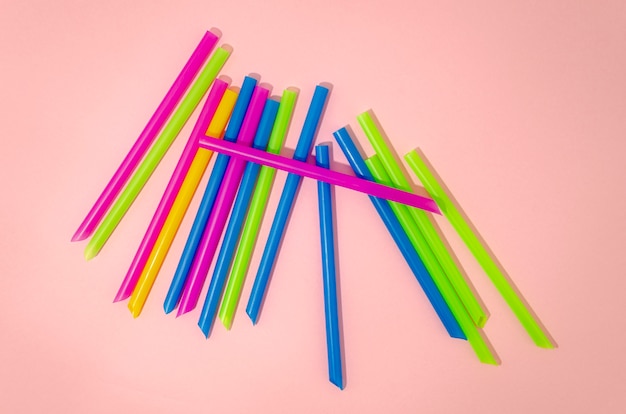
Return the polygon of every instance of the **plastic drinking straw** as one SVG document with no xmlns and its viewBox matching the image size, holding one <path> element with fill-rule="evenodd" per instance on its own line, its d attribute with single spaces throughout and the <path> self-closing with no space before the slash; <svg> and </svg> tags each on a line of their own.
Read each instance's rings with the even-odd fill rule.
<svg viewBox="0 0 626 414">
<path fill-rule="evenodd" d="M 537 346 L 544 348 L 554 348 L 553 343 L 510 283 L 500 270 L 498 266 L 460 213 L 455 205 L 420 156 L 417 151 L 408 153 L 405 157 L 406 161 L 432 196 L 437 199 L 442 211 L 491 280 Z"/>
<path fill-rule="evenodd" d="M 247 216 L 233 263 L 229 281 L 236 285 L 243 285 L 259 230 L 263 215 L 265 211 L 272 184 L 276 173 L 275 169 L 262 165 Z M 281 149 L 294 108 L 297 96 L 294 90 L 286 89 L 283 94 L 267 148 L 269 153 L 278 153 Z M 198 325 L 208 338 L 213 318 L 205 315 L 204 308 Z M 256 166 L 256 163 L 248 163 L 248 165 Z"/>
<path fill-rule="evenodd" d="M 296 193 L 301 181 L 301 176 L 289 173 L 283 189 L 266 244 L 246 309 L 247 313 L 255 325 L 257 321 L 261 304 L 265 295 L 269 278 L 275 262 L 279 246 L 295 199 Z M 315 89 L 295 151 L 293 158 L 299 161 L 304 161 L 310 152 L 319 126 L 329 91 L 325 86 L 317 85 Z"/>
<path fill-rule="evenodd" d="M 213 49 L 219 37 L 210 32 L 206 32 L 202 39 L 151 118 L 131 149 L 73 236 L 71 241 L 78 241 L 86 239 L 91 235 L 114 200 L 130 177 L 135 168 L 154 140 L 157 134 L 162 128 L 165 122 L 169 117 Z"/>
<path fill-rule="evenodd" d="M 425 267 L 388 203 L 385 199 L 369 196 L 373 204 L 414 275 L 450 336 L 466 340 L 466 337 L 447 304 L 428 273 Z M 333 134 L 357 176 L 369 180 L 374 179 L 363 158 L 346 128 L 341 128 Z"/>
<path fill-rule="evenodd" d="M 253 163 L 247 163 L 233 207 L 229 221 L 225 231 L 224 236 L 210 283 L 198 324 L 207 338 L 209 334 L 226 281 L 232 260 L 246 215 L 252 193 L 254 189 L 260 166 Z M 252 145 L 265 150 L 274 123 L 279 105 L 276 100 L 268 99 L 262 114 L 258 129 Z"/>
<path fill-rule="evenodd" d="M 164 128 L 124 189 L 93 235 L 85 250 L 85 256 L 87 260 L 92 259 L 99 252 L 121 220 L 124 215 L 141 190 L 172 143 L 196 107 L 231 53 L 227 50 L 220 47 L 215 52 L 201 72 L 189 91 Z"/>
<path fill-rule="evenodd" d="M 213 154 L 213 152 L 197 147 L 197 137 L 191 136 L 194 140 L 195 155 L 192 162 L 173 203 L 171 209 L 154 245 L 132 294 L 128 307 L 134 317 L 139 316 L 164 260 L 197 188 Z M 226 90 L 212 120 L 209 125 L 207 133 L 217 137 L 222 135 L 237 98 L 237 93 L 231 90 Z M 206 126 L 206 122 L 199 121 L 201 125 Z"/>
<path fill-rule="evenodd" d="M 206 228 L 199 245 L 185 285 L 182 292 L 178 312 L 178 317 L 194 309 L 196 305 L 210 266 L 223 231 L 245 168 L 246 162 L 239 159 L 230 160 L 223 178 L 223 182 L 216 197 L 214 206 L 207 222 Z M 257 129 L 270 90 L 256 86 L 238 138 L 239 145 L 251 145 Z"/>
<path fill-rule="evenodd" d="M 387 186 L 382 185 L 359 178 L 352 175 L 345 174 L 332 170 L 327 170 L 307 162 L 288 158 L 249 147 L 243 147 L 234 143 L 225 142 L 208 137 L 201 137 L 200 142 L 201 147 L 213 150 L 243 160 L 250 161 L 281 170 L 303 177 L 312 178 L 316 180 L 343 187 L 415 207 L 421 209 L 439 214 L 439 209 L 432 199 Z"/>
<path fill-rule="evenodd" d="M 427 244 L 423 247 L 416 247 L 427 268 L 433 277 L 448 277 L 475 324 L 480 327 L 484 326 L 487 318 L 486 314 L 454 262 L 427 214 L 417 209 L 408 209 L 408 213 L 412 216 L 413 221 L 421 237 Z M 357 117 L 358 121 L 377 154 L 380 162 L 390 179 L 386 180 L 388 184 L 403 190 L 412 192 L 411 184 L 382 135 L 369 112 L 365 112 Z M 429 267 L 429 263 L 434 257 L 438 262 Z M 427 262 L 425 255 L 429 256 Z"/>
<path fill-rule="evenodd" d="M 445 275 L 440 265 L 423 236 L 420 232 L 406 206 L 391 202 L 389 204 L 405 232 L 431 275 L 434 282 L 461 327 L 474 351 L 481 362 L 497 365 L 497 361 L 481 335 L 450 281 Z M 375 155 L 366 160 L 366 164 L 376 181 L 391 184 L 391 179 L 384 167 L 379 155 Z"/>
<path fill-rule="evenodd" d="M 333 202 L 330 184 L 318 180 L 318 199 L 322 264 L 326 336 L 328 360 L 329 380 L 342 390 L 344 387 L 343 380 L 341 348 L 337 297 L 334 235 Z M 330 169 L 329 145 L 317 145 L 316 150 L 316 164 L 324 168 Z"/>
<path fill-rule="evenodd" d="M 230 157 L 219 154 L 214 164 L 198 210 L 184 248 L 164 303 L 164 311 L 169 314 L 177 305 L 190 268 L 194 258 L 217 194 L 222 182 L 223 176 L 229 161 Z M 229 141 L 236 141 L 254 89 L 257 82 L 253 77 L 245 77 L 223 139 Z"/>
<path fill-rule="evenodd" d="M 137 251 L 114 300 L 115 302 L 127 299 L 132 293 L 141 273 L 145 267 L 146 263 L 173 203 L 198 148 L 198 137 L 203 134 L 204 129 L 216 112 L 221 99 L 228 85 L 224 81 L 217 79 L 210 91 L 204 106 L 165 190 Z"/>
</svg>

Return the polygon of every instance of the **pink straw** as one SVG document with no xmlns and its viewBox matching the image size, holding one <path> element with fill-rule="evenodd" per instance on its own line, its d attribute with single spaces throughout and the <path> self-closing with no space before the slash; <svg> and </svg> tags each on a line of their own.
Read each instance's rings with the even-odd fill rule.
<svg viewBox="0 0 626 414">
<path fill-rule="evenodd" d="M 220 79 L 216 79 L 209 93 L 204 106 L 167 186 L 134 258 L 114 300 L 116 302 L 127 299 L 132 293 L 144 268 L 173 204 L 198 149 L 198 141 L 200 136 L 205 136 L 206 129 L 215 113 L 228 84 Z"/>
<path fill-rule="evenodd" d="M 202 136 L 199 143 L 200 147 L 213 150 L 223 154 L 244 160 L 249 161 L 331 184 L 354 190 L 377 197 L 411 206 L 435 213 L 441 214 L 440 210 L 432 199 L 356 177 L 320 167 L 315 165 L 248 147 L 233 143 Z"/>
<path fill-rule="evenodd" d="M 206 32 L 204 36 L 171 87 L 131 149 L 87 215 L 73 236 L 71 241 L 81 241 L 91 236 L 107 211 L 132 174 L 140 161 L 191 84 L 194 78 L 208 57 L 217 42 L 218 37 L 210 32 Z"/>
<path fill-rule="evenodd" d="M 247 162 L 239 159 L 232 159 L 229 163 L 224 175 L 222 184 L 217 195 L 189 273 L 188 278 L 183 290 L 177 315 L 179 316 L 194 309 L 196 305 L 214 255 L 239 186 Z M 247 110 L 238 138 L 239 146 L 251 146 L 270 90 L 260 87 L 255 87 L 250 104 Z"/>
</svg>

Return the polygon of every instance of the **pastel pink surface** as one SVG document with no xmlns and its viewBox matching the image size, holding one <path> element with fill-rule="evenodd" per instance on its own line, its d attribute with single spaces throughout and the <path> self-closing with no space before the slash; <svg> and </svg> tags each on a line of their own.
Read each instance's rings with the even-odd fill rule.
<svg viewBox="0 0 626 414">
<path fill-rule="evenodd" d="M 232 206 L 246 165 L 245 161 L 238 159 L 231 159 L 225 171 L 221 186 L 217 194 L 203 234 L 199 244 L 182 292 L 177 314 L 179 316 L 191 311 L 196 307 L 201 292 Z M 264 106 L 269 94 L 269 89 L 257 86 L 254 90 L 237 139 L 240 145 L 247 146 L 252 144 L 263 110 Z"/>
<path fill-rule="evenodd" d="M 215 113 L 228 84 L 222 80 L 216 79 L 209 91 L 198 119 L 175 168 L 143 238 L 118 291 L 114 300 L 115 302 L 124 300 L 130 297 L 135 287 L 151 253 L 158 237 L 168 216 L 197 151 L 199 138 L 206 134 L 206 129 Z"/>
<path fill-rule="evenodd" d="M 390 0 L 385 2 L 203 1 L 32 1 L 4 1 L 0 13 L 0 73 L 3 84 L 0 105 L 0 184 L 4 197 L 0 207 L 0 413 L 196 413 L 217 412 L 292 413 L 623 413 L 626 376 L 624 300 L 626 177 L 624 170 L 626 77 L 626 15 L 623 1 L 528 2 L 524 1 L 431 2 Z M 318 135 L 320 141 L 332 141 L 332 132 L 349 122 L 368 155 L 372 154 L 355 116 L 372 107 L 400 155 L 419 146 L 560 346 L 551 352 L 535 347 L 447 224 L 437 220 L 492 316 L 484 330 L 503 362 L 499 368 L 479 364 L 466 344 L 446 338 L 371 205 L 361 194 L 336 188 L 338 266 L 346 362 L 346 388 L 342 392 L 327 381 L 321 272 L 317 234 L 316 186 L 312 180 L 303 181 L 271 282 L 272 295 L 264 305 L 262 322 L 253 327 L 240 312 L 230 332 L 216 325 L 208 342 L 198 330 L 196 311 L 180 318 L 164 316 L 161 306 L 170 281 L 159 276 L 140 318 L 132 319 L 125 306 L 111 304 L 186 143 L 177 140 L 99 256 L 85 263 L 82 244 L 67 240 L 104 187 L 205 30 L 215 25 L 234 50 L 222 73 L 236 80 L 254 70 L 277 92 L 292 85 L 301 89 L 286 146 L 293 149 L 315 84 L 325 80 L 335 85 Z M 172 275 L 185 240 L 178 236 L 160 272 Z M 178 235 L 187 234 L 192 217 L 185 219 Z M 333 158 L 346 164 L 335 143 Z M 265 218 L 260 239 L 270 230 Z M 256 269 L 260 255 L 256 251 L 251 268 Z M 273 191 L 268 211 L 278 202 Z M 190 135 L 193 119 L 181 134 Z"/>
<path fill-rule="evenodd" d="M 130 178 L 139 163 L 156 137 L 163 128 L 179 102 L 185 94 L 215 45 L 218 39 L 216 35 L 207 31 L 198 45 L 156 110 L 105 188 L 73 236 L 71 241 L 78 241 L 83 240 L 91 236 L 117 196 Z"/>
</svg>

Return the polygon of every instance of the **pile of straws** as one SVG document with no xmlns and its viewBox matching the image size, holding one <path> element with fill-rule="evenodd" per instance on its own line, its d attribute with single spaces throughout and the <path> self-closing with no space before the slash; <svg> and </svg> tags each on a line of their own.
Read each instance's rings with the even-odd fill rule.
<svg viewBox="0 0 626 414">
<path fill-rule="evenodd" d="M 357 176 L 343 174 L 330 169 L 329 148 L 325 145 L 315 146 L 315 164 L 307 163 L 330 91 L 322 85 L 316 86 L 293 157 L 289 158 L 279 155 L 298 95 L 293 89 L 286 89 L 279 101 L 269 97 L 269 92 L 252 77 L 245 78 L 238 92 L 217 76 L 231 53 L 227 47 L 220 47 L 209 57 L 219 38 L 214 33 L 207 32 L 128 154 L 72 238 L 75 242 L 91 237 L 84 253 L 89 260 L 98 254 L 182 128 L 208 91 L 201 112 L 130 267 L 114 301 L 129 299 L 128 307 L 135 318 L 139 315 L 191 200 L 211 159 L 213 151 L 219 152 L 164 303 L 166 314 L 177 308 L 180 316 L 196 307 L 211 264 L 222 240 L 198 324 L 205 336 L 209 336 L 217 313 L 226 328 L 230 330 L 277 168 L 288 173 L 245 311 L 255 324 L 302 176 L 318 180 L 318 192 L 329 375 L 332 383 L 343 389 L 342 355 L 338 321 L 331 185 L 338 185 L 368 194 L 377 211 L 450 336 L 468 341 L 482 363 L 499 364 L 482 333 L 486 315 L 434 227 L 429 212 L 446 216 L 507 302 L 537 346 L 553 348 L 551 340 L 437 181 L 418 152 L 408 153 L 405 159 L 433 199 L 414 194 L 410 183 L 369 112 L 356 117 L 377 154 L 365 160 L 345 127 L 333 134 Z"/>
</svg>

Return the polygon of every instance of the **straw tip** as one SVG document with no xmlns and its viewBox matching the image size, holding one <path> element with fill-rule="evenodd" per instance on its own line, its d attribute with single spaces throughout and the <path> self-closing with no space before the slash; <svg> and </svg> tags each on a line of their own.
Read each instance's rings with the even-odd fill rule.
<svg viewBox="0 0 626 414">
<path fill-rule="evenodd" d="M 169 314 L 175 309 L 175 305 L 172 305 L 168 303 L 164 303 L 163 307 L 165 314 Z"/>
<path fill-rule="evenodd" d="M 202 322 L 198 322 L 198 325 L 201 331 L 205 337 L 205 339 L 208 339 L 210 332 L 210 326 L 208 326 L 208 324 Z"/>
<path fill-rule="evenodd" d="M 140 315 L 141 311 L 142 310 L 138 307 L 133 304 L 135 303 L 129 303 L 128 308 L 131 313 L 131 314 L 135 319 Z"/>
<path fill-rule="evenodd" d="M 85 248 L 84 255 L 85 259 L 88 261 L 94 258 L 98 254 L 99 250 L 90 245 L 89 245 Z"/>
<path fill-rule="evenodd" d="M 330 377 L 329 379 L 332 384 L 336 386 L 341 390 L 343 390 L 345 386 L 344 385 L 341 376 L 340 378 L 336 378 Z"/>
<path fill-rule="evenodd" d="M 226 317 L 220 317 L 220 319 L 223 325 L 226 329 L 227 330 L 231 330 L 232 324 L 232 318 Z"/>
<path fill-rule="evenodd" d="M 79 230 L 72 236 L 71 241 L 71 242 L 75 242 L 82 241 L 88 238 L 89 236 L 89 234 L 83 231 Z"/>
<path fill-rule="evenodd" d="M 113 303 L 116 303 L 124 300 L 130 297 L 130 294 L 126 292 L 118 292 L 118 293 L 115 298 L 114 297 Z"/>
</svg>

